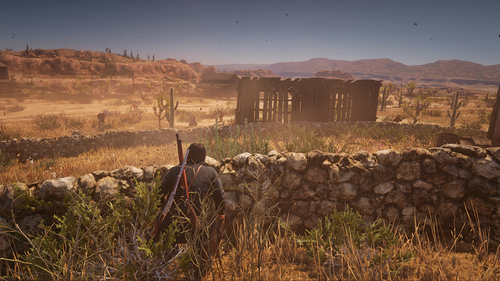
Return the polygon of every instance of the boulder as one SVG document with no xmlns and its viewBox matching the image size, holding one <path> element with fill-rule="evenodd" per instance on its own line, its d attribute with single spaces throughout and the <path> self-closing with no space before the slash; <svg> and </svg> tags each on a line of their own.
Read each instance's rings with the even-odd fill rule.
<svg viewBox="0 0 500 281">
<path fill-rule="evenodd" d="M 115 177 L 110 177 L 108 176 L 97 181 L 96 185 L 96 189 L 94 194 L 93 197 L 94 200 L 100 203 L 105 203 L 110 202 L 116 200 L 116 194 L 118 194 L 120 186 L 120 181 L 114 178 Z"/>
<path fill-rule="evenodd" d="M 317 166 L 311 166 L 311 167 L 307 169 L 304 176 L 305 180 L 310 181 L 308 182 L 323 183 L 325 182 L 327 178 L 327 174 L 325 170 L 322 169 Z"/>
<path fill-rule="evenodd" d="M 474 174 L 482 176 L 488 179 L 492 179 L 499 176 L 500 174 L 500 165 L 494 161 L 491 157 L 487 156 L 487 157 L 474 160 L 472 166 L 472 171 Z"/>
<path fill-rule="evenodd" d="M 396 172 L 396 178 L 398 179 L 402 179 L 408 181 L 414 181 L 420 178 L 420 166 L 418 162 L 402 162 Z"/>
<path fill-rule="evenodd" d="M 332 189 L 332 194 L 334 198 L 337 198 L 348 201 L 355 199 L 358 193 L 358 189 L 357 186 L 350 182 L 342 182 L 344 183 L 337 184 L 333 184 L 329 187 Z"/>
<path fill-rule="evenodd" d="M 38 191 L 40 198 L 46 201 L 62 201 L 65 195 L 69 192 L 77 192 L 77 185 L 78 179 L 75 177 L 67 177 L 63 178 L 51 180 L 47 180 L 42 183 Z"/>
<path fill-rule="evenodd" d="M 12 217 L 12 210 L 20 210 L 23 204 L 21 200 L 15 200 L 18 196 L 24 192 L 29 192 L 27 184 L 22 183 L 15 183 L 17 184 L 8 185 L 4 186 L 0 184 L 0 216 L 7 218 Z"/>
<path fill-rule="evenodd" d="M 391 182 L 383 182 L 385 183 L 381 183 L 376 186 L 375 186 L 374 190 L 375 194 L 382 195 L 384 195 L 394 189 L 394 184 Z"/>
<path fill-rule="evenodd" d="M 145 172 L 141 169 L 131 166 L 126 166 L 121 168 L 114 170 L 110 172 L 110 176 L 116 179 L 125 180 L 131 180 L 136 179 L 137 181 L 141 181 L 143 177 L 144 173 Z"/>
<path fill-rule="evenodd" d="M 288 168 L 295 171 L 302 172 L 306 169 L 307 159 L 306 155 L 303 153 L 286 153 L 285 156 L 286 156 L 287 164 L 287 168 Z"/>
<path fill-rule="evenodd" d="M 386 149 L 388 150 L 379 151 L 375 153 L 377 157 L 380 164 L 393 167 L 397 166 L 402 159 L 401 155 L 400 153 L 396 151 L 391 149 Z"/>
<path fill-rule="evenodd" d="M 96 181 L 93 175 L 91 174 L 87 174 L 83 176 L 82 175 L 79 179 L 78 177 L 78 186 L 81 191 L 85 194 L 92 196 L 92 195 L 95 191 L 96 185 Z"/>
</svg>

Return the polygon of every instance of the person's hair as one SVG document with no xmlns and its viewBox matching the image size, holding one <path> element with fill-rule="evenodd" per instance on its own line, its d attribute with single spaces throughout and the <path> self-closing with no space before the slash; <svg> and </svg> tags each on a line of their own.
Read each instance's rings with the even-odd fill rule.
<svg viewBox="0 0 500 281">
<path fill-rule="evenodd" d="M 192 143 L 189 147 L 189 152 L 187 160 L 188 163 L 192 163 L 199 164 L 204 162 L 206 157 L 206 150 L 203 144 L 199 143 Z"/>
</svg>

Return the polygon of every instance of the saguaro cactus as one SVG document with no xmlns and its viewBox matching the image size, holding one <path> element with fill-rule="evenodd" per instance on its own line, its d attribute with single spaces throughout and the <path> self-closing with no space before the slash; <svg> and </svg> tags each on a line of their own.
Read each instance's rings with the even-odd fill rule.
<svg viewBox="0 0 500 281">
<path fill-rule="evenodd" d="M 450 111 L 448 108 L 447 113 L 448 117 L 451 119 L 450 122 L 450 127 L 454 127 L 456 119 L 460 116 L 460 112 L 457 112 L 457 110 L 461 107 L 462 103 L 462 101 L 458 102 L 459 91 L 457 91 L 454 95 L 453 93 L 451 108 L 452 112 L 450 115 Z"/>
<path fill-rule="evenodd" d="M 166 117 L 168 122 L 169 122 L 171 130 L 172 129 L 174 129 L 175 123 L 174 125 L 175 119 L 175 111 L 177 110 L 179 103 L 177 100 L 176 104 L 174 108 L 173 101 L 174 101 L 173 94 L 173 88 L 170 88 L 170 113 L 166 113 Z"/>
</svg>

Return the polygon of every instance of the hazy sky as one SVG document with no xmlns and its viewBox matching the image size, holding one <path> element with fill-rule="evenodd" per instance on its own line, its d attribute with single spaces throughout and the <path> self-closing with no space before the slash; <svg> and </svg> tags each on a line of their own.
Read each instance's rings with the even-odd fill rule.
<svg viewBox="0 0 500 281">
<path fill-rule="evenodd" d="M 440 60 L 458 59 L 487 65 L 500 64 L 500 0 L 402 0 L 284 1 L 207 1 L 178 0 L 174 1 L 119 1 L 103 0 L 95 1 L 14 0 L 0 2 L 0 51 L 10 47 L 17 51 L 25 50 L 26 44 L 31 48 L 55 49 L 62 48 L 83 50 L 102 51 L 108 46 L 113 53 L 122 53 L 125 48 L 144 59 L 155 54 L 156 59 L 173 58 L 190 62 L 200 62 L 204 65 L 235 63 L 252 63 L 265 64 L 278 62 L 303 61 L 318 57 L 340 60 L 350 60 L 388 58 L 409 65 L 420 65 Z"/>
</svg>

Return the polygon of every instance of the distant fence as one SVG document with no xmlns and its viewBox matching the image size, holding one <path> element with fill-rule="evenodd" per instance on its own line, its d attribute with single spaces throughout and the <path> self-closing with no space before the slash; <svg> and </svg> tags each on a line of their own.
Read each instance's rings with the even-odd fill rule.
<svg viewBox="0 0 500 281">
<path fill-rule="evenodd" d="M 271 78 L 256 78 L 244 77 L 239 81 L 236 114 L 236 124 L 242 124 L 246 118 L 250 122 L 271 122 L 286 123 L 296 121 L 326 122 L 353 121 L 375 121 L 377 109 L 379 90 L 382 82 L 373 80 L 349 80 L 314 78 L 291 79 Z"/>
</svg>

